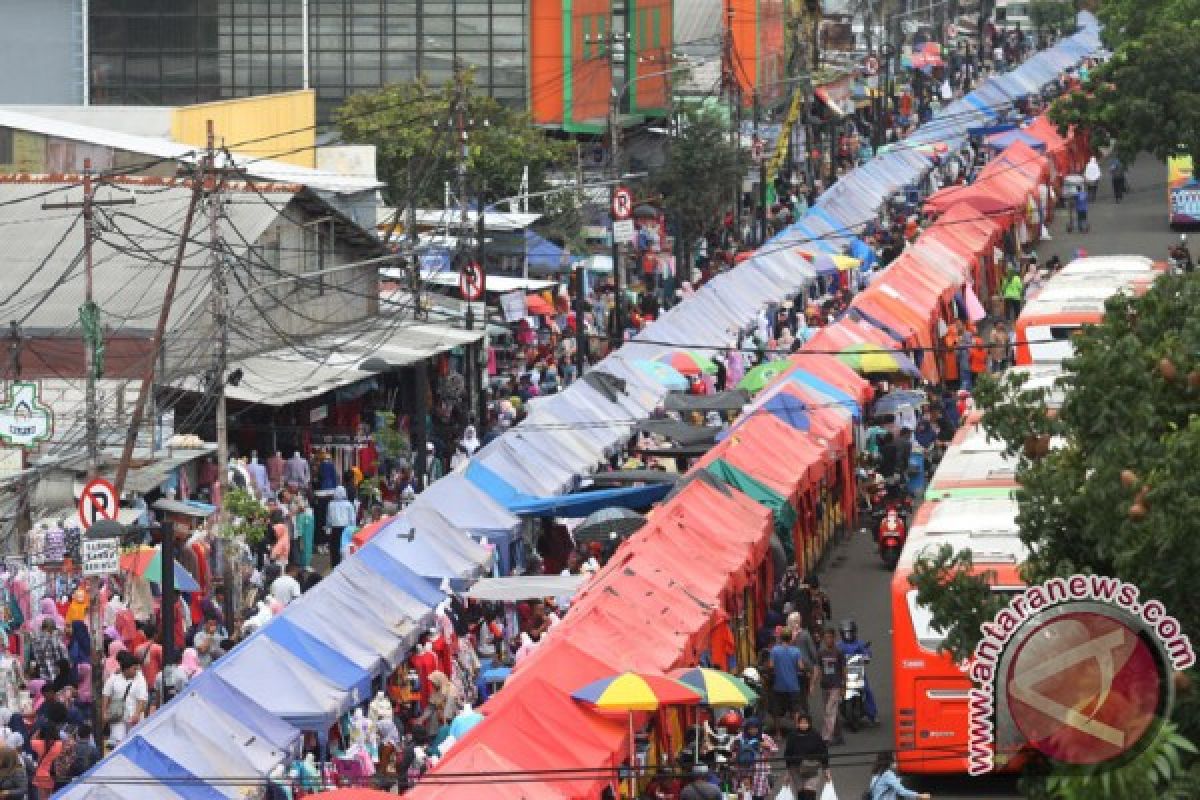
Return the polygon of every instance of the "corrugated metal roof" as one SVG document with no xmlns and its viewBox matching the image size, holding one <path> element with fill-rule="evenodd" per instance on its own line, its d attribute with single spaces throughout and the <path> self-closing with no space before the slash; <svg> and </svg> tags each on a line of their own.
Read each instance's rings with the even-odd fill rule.
<svg viewBox="0 0 1200 800">
<path fill-rule="evenodd" d="M 279 349 L 239 360 L 229 366 L 230 373 L 241 369 L 242 375 L 238 385 L 225 387 L 229 399 L 277 407 L 317 397 L 325 393 L 375 376 L 377 372 L 360 369 L 368 358 L 379 358 L 393 368 L 409 365 L 458 346 L 480 340 L 485 335 L 483 330 L 470 331 L 447 324 L 421 321 L 397 316 L 380 316 L 348 328 L 338 334 L 316 337 L 299 342 L 293 347 Z M 180 387 L 193 391 L 204 390 L 199 378 L 191 377 L 183 380 Z"/>
<path fill-rule="evenodd" d="M 79 209 L 42 209 L 46 203 L 79 203 L 83 191 L 68 184 L 0 182 L 0 263 L 6 288 L 0 307 L 5 319 L 17 320 L 23 329 L 77 327 L 78 314 L 85 297 L 85 270 L 82 262 L 83 230 Z M 154 330 L 177 246 L 175 237 L 164 232 L 181 231 L 191 192 L 182 187 L 107 185 L 96 190 L 96 201 L 134 197 L 136 204 L 98 209 L 99 237 L 93 247 L 94 299 L 101 309 L 103 325 L 111 329 Z M 197 309 L 209 295 L 210 272 L 208 250 L 197 243 L 187 249 L 169 321 L 170 329 Z M 246 248 L 232 229 L 253 243 L 278 216 L 277 208 L 253 193 L 235 203 L 227 203 L 222 228 L 235 256 L 243 256 Z M 194 220 L 191 239 L 207 242 L 207 216 L 199 213 Z M 62 190 L 41 198 L 33 197 L 57 186 Z M 283 206 L 291 198 L 286 196 L 274 205 Z"/>
<path fill-rule="evenodd" d="M 10 108 L 0 108 L 0 126 L 44 135 L 102 146 L 161 159 L 192 163 L 198 159 L 197 149 L 168 139 L 138 135 L 15 111 Z M 272 160 L 237 153 L 235 143 L 232 162 L 223 159 L 225 168 L 243 170 L 250 176 L 275 182 L 298 183 L 315 190 L 343 194 L 350 194 L 376 190 L 384 185 L 377 180 L 361 176 L 351 176 L 307 168 Z"/>
</svg>

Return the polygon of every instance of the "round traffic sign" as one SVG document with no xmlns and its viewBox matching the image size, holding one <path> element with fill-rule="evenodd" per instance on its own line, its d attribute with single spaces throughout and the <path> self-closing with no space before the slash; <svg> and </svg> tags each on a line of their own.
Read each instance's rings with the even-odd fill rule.
<svg viewBox="0 0 1200 800">
<path fill-rule="evenodd" d="M 467 262 L 460 271 L 459 281 L 460 292 L 464 300 L 471 302 L 479 300 L 485 294 L 485 274 L 482 266 L 475 262 Z"/>
<path fill-rule="evenodd" d="M 617 187 L 613 192 L 611 210 L 614 218 L 620 220 L 628 219 L 632 216 L 633 208 L 633 198 L 631 192 L 627 189 L 623 187 Z"/>
<path fill-rule="evenodd" d="M 79 520 L 84 530 L 88 529 L 99 520 L 111 520 L 116 519 L 118 511 L 117 492 L 112 483 L 102 478 L 97 478 L 90 481 L 84 486 L 78 503 Z"/>
<path fill-rule="evenodd" d="M 879 64 L 878 59 L 874 56 L 869 56 L 865 62 L 865 70 L 868 75 L 876 75 L 879 70 Z"/>
</svg>

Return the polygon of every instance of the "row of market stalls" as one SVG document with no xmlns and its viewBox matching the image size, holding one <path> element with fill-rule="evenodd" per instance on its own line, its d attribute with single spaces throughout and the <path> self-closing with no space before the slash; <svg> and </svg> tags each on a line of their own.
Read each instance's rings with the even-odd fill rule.
<svg viewBox="0 0 1200 800">
<path fill-rule="evenodd" d="M 518 559 L 528 520 L 546 516 L 580 516 L 613 503 L 645 507 L 672 491 L 575 601 L 569 614 L 516 669 L 503 690 L 484 707 L 485 716 L 414 793 L 420 800 L 479 796 L 479 782 L 461 776 L 506 774 L 504 782 L 489 781 L 489 796 L 535 798 L 596 797 L 630 748 L 628 728 L 577 707 L 569 691 L 620 667 L 653 671 L 695 663 L 703 653 L 723 665 L 749 657 L 747 638 L 775 575 L 790 562 L 806 567 L 820 554 L 839 519 L 853 510 L 852 432 L 871 390 L 838 361 L 812 352 L 834 337 L 899 346 L 928 339 L 932 300 L 940 313 L 955 278 L 978 270 L 997 222 L 956 206 L 946 211 L 927 244 L 928 257 L 902 264 L 896 279 L 925 302 L 925 316 L 886 305 L 890 323 L 877 323 L 866 310 L 819 334 L 756 399 L 726 437 L 674 488 L 667 484 L 580 491 L 581 485 L 663 404 L 668 389 L 639 364 L 679 348 L 726 348 L 779 302 L 804 292 L 820 277 L 811 248 L 860 248 L 856 236 L 892 194 L 919 179 L 933 164 L 918 144 L 966 136 L 967 127 L 992 119 L 1014 99 L 1008 80 L 991 87 L 987 99 L 964 98 L 919 131 L 910 143 L 843 177 L 806 217 L 753 257 L 708 283 L 562 393 L 539 402 L 523 423 L 479 451 L 466 469 L 436 482 L 325 579 L 193 682 L 81 780 L 58 792 L 59 798 L 124 797 L 208 800 L 244 797 L 262 790 L 266 775 L 295 756 L 303 734 L 324 732 L 341 714 L 364 701 L 370 685 L 406 657 L 419 633 L 434 619 L 445 588 L 461 588 L 499 563 L 505 572 Z M 1026 63 L 1021 78 L 1043 84 L 1099 46 L 1093 22 L 1085 30 Z M 545 781 L 512 777 L 563 765 L 597 767 Z M 654 748 L 679 744 L 679 719 L 663 719 Z"/>
<path fill-rule="evenodd" d="M 756 397 L 722 441 L 695 464 L 686 477 L 578 597 L 569 614 L 514 671 L 502 692 L 483 707 L 484 718 L 411 794 L 420 800 L 447 800 L 477 796 L 479 775 L 505 774 L 504 783 L 488 787 L 499 796 L 555 800 L 600 796 L 629 754 L 631 733 L 624 723 L 587 710 L 571 699 L 571 692 L 591 681 L 626 670 L 661 672 L 707 660 L 722 667 L 749 661 L 747 634 L 779 568 L 791 562 L 805 568 L 821 553 L 840 515 L 853 513 L 853 426 L 870 397 L 870 385 L 825 352 L 858 342 L 878 347 L 930 346 L 966 288 L 989 285 L 999 237 L 1020 220 L 1029 202 L 1041 200 L 1048 170 L 1019 149 L 1005 168 L 1019 176 L 1024 194 L 1012 196 L 1006 215 L 994 217 L 966 203 L 952 204 L 907 253 L 858 296 L 854 312 L 820 331 Z M 656 357 L 663 347 L 710 341 L 717 347 L 745 312 L 758 313 L 750 299 L 782 299 L 816 276 L 812 262 L 787 245 L 823 241 L 847 246 L 889 194 L 930 166 L 914 149 L 896 151 L 846 177 L 854 189 L 832 189 L 810 214 L 753 258 L 710 284 L 600 366 L 604 374 L 627 381 L 619 392 L 606 378 L 571 390 L 539 409 L 541 422 L 570 419 L 576 427 L 599 418 L 584 414 L 585 403 L 613 414 L 622 397 L 657 397 L 629 360 Z M 518 430 L 479 457 L 520 485 L 515 491 L 555 488 L 566 492 L 574 484 L 567 463 L 549 473 L 514 462 L 549 447 L 541 432 Z M 1023 70 L 1022 77 L 1042 86 L 1100 45 L 1091 26 Z M 931 124 L 945 139 L 960 135 L 959 129 L 996 119 L 1001 103 L 998 98 L 981 105 L 967 98 Z M 687 721 L 666 710 L 652 722 L 653 735 L 639 746 L 650 764 L 658 752 L 678 745 Z M 786 258 L 794 270 L 767 295 L 754 295 L 757 279 Z M 1011 102 L 1026 86 L 1011 79 L 989 88 Z M 554 440 L 588 436 L 590 429 L 577 428 L 568 434 L 553 433 Z M 610 440 L 598 434 L 593 447 Z M 736 304 L 745 290 L 747 305 Z"/>
</svg>

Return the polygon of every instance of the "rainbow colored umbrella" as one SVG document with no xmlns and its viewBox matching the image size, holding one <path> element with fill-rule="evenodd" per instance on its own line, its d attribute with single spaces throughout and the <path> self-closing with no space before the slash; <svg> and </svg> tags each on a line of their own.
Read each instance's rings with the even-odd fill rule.
<svg viewBox="0 0 1200 800">
<path fill-rule="evenodd" d="M 870 343 L 854 343 L 837 354 L 839 360 L 862 374 L 889 373 L 903 373 L 916 376 L 920 376 L 920 370 L 911 359 L 901 353 L 884 349 Z"/>
<path fill-rule="evenodd" d="M 696 705 L 703 699 L 695 690 L 668 676 L 632 672 L 627 672 L 595 681 L 571 694 L 574 699 L 588 703 L 599 710 L 628 711 L 656 711 L 661 705 Z"/>
<path fill-rule="evenodd" d="M 685 376 L 705 374 L 715 375 L 719 369 L 712 360 L 701 354 L 691 350 L 676 350 L 659 356 L 655 361 L 667 364 Z"/>
<path fill-rule="evenodd" d="M 630 797 L 636 797 L 636 740 L 634 732 L 633 717 L 634 712 L 657 711 L 662 705 L 698 705 L 702 700 L 701 695 L 693 689 L 667 676 L 633 672 L 625 672 L 617 675 L 595 681 L 571 694 L 574 699 L 588 703 L 598 710 L 627 711 L 629 721 L 630 753 L 629 767 L 630 781 Z"/>
<path fill-rule="evenodd" d="M 672 677 L 699 693 L 704 699 L 704 703 L 711 706 L 732 707 L 740 708 L 755 702 L 758 695 L 738 677 L 719 670 L 695 667 L 678 670 L 672 673 Z"/>
<path fill-rule="evenodd" d="M 795 365 L 786 359 L 775 361 L 770 361 L 759 365 L 749 370 L 738 384 L 737 388 L 746 390 L 752 393 L 757 393 L 778 376 L 794 369 Z"/>
</svg>

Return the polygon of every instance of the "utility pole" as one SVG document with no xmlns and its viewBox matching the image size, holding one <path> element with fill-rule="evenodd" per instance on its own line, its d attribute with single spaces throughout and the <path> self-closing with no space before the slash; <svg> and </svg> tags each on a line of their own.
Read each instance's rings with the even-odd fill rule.
<svg viewBox="0 0 1200 800">
<path fill-rule="evenodd" d="M 152 391 L 156 363 L 164 351 L 164 340 L 166 328 L 196 209 L 202 193 L 203 179 L 212 166 L 206 159 L 200 174 L 193 177 L 191 195 L 170 276 L 162 304 L 153 340 L 143 370 L 139 392 L 126 437 L 114 484 L 117 496 L 121 495 L 128 472 L 139 429 L 141 425 L 147 400 Z"/>
<path fill-rule="evenodd" d="M 624 337 L 624 295 L 623 266 L 621 262 L 621 248 L 615 233 L 615 215 L 610 231 L 614 294 L 614 303 L 611 328 L 616 342 L 615 346 L 620 344 Z M 609 118 L 610 158 L 610 169 L 612 180 L 610 188 L 610 213 L 615 204 L 616 193 L 620 187 L 621 170 L 620 163 L 620 106 L 621 94 L 615 84 L 612 87 Z"/>
<path fill-rule="evenodd" d="M 212 388 L 216 398 L 215 420 L 217 447 L 218 494 L 220 498 L 217 509 L 219 530 L 224 530 L 229 523 L 228 514 L 224 507 L 225 495 L 229 488 L 228 467 L 229 458 L 226 401 L 226 377 L 228 350 L 227 288 L 219 227 L 220 180 L 216 171 L 215 138 L 212 119 L 206 122 L 206 173 L 204 177 L 204 192 L 207 205 L 210 246 L 210 266 L 213 281 L 212 298 L 212 310 L 216 339 L 216 349 Z M 222 567 L 227 619 L 237 619 L 240 576 L 232 559 L 227 552 Z M 164 548 L 169 532 L 163 530 Z M 164 628 L 167 615 L 164 611 Z M 166 565 L 164 549 L 164 569 Z M 164 590 L 164 608 L 166 595 Z"/>
<path fill-rule="evenodd" d="M 762 115 L 760 91 L 756 85 L 753 92 L 754 132 L 757 150 L 759 181 L 758 223 L 758 234 L 757 243 L 760 247 L 767 240 L 767 209 L 769 193 L 767 182 L 767 163 L 764 138 L 762 134 Z"/>
<path fill-rule="evenodd" d="M 479 182 L 478 195 L 478 215 L 476 229 L 475 256 L 481 282 L 481 301 L 483 308 L 483 317 L 482 322 L 486 337 L 487 326 L 486 259 L 485 213 L 487 192 L 487 181 L 481 178 Z M 468 371 L 473 377 L 467 381 L 468 390 L 474 387 L 469 396 L 469 409 L 476 425 L 480 427 L 485 419 L 484 406 L 483 376 L 480 367 L 480 343 L 474 342 L 468 346 Z M 468 307 L 468 330 L 472 330 L 473 315 Z"/>
<path fill-rule="evenodd" d="M 577 264 L 573 271 L 574 294 L 575 299 L 576 341 L 576 379 L 582 378 L 588 363 L 588 338 L 584 322 L 586 310 L 586 300 L 584 295 L 585 283 L 584 273 L 585 267 Z"/>
<path fill-rule="evenodd" d="M 731 0 L 726 1 L 726 21 L 724 33 L 722 64 L 723 86 L 726 92 L 729 105 L 732 133 L 731 140 L 739 156 L 741 151 L 741 100 L 740 89 L 734 69 L 734 49 L 733 30 L 735 11 Z M 739 242 L 742 226 L 742 175 L 739 170 L 735 175 L 733 191 L 733 222 L 732 241 Z"/>
<path fill-rule="evenodd" d="M 82 202 L 46 203 L 42 205 L 42 210 L 81 208 L 84 225 L 85 300 L 79 311 L 80 320 L 84 338 L 84 352 L 86 376 L 85 389 L 85 408 L 87 471 L 89 478 L 97 475 L 99 464 L 99 428 L 96 398 L 96 382 L 103 369 L 100 353 L 102 345 L 102 334 L 99 309 L 94 300 L 93 259 L 93 244 L 96 238 L 94 214 L 96 207 L 134 204 L 136 200 L 132 198 L 122 198 L 100 201 L 95 200 L 94 193 L 95 187 L 91 158 L 84 158 Z"/>
<path fill-rule="evenodd" d="M 99 311 L 94 301 L 93 284 L 93 244 L 95 236 L 94 224 L 92 164 L 90 157 L 84 159 L 82 214 L 84 223 L 85 248 L 85 302 L 80 314 L 85 340 L 85 360 L 86 378 L 85 403 L 87 466 L 88 478 L 96 477 L 98 469 L 98 426 L 96 400 L 97 354 L 99 327 Z"/>
</svg>

